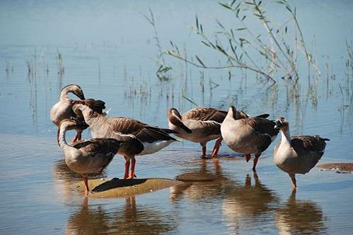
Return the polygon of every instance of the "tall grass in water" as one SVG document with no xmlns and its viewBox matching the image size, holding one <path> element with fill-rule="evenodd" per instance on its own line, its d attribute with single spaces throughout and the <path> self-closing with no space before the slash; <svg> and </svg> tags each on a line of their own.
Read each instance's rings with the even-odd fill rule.
<svg viewBox="0 0 353 235">
<path fill-rule="evenodd" d="M 343 128 L 346 111 L 348 108 L 348 117 L 352 119 L 353 107 L 353 53 L 353 49 L 352 42 L 348 43 L 346 40 L 346 44 L 347 52 L 345 64 L 346 68 L 345 75 L 346 79 L 344 80 L 344 84 L 338 84 L 340 92 L 341 98 L 341 104 L 338 108 L 338 110 L 341 116 L 341 130 L 342 132 Z M 351 127 L 352 125 L 352 120 L 349 119 L 348 123 Z"/>
<path fill-rule="evenodd" d="M 308 50 L 296 14 L 296 10 L 291 7 L 286 0 L 276 1 L 286 15 L 287 20 L 283 23 L 278 25 L 277 22 L 271 20 L 269 15 L 264 9 L 262 1 L 253 0 L 251 1 L 244 0 L 240 1 L 234 0 L 229 3 L 219 3 L 225 10 L 231 12 L 233 16 L 234 22 L 224 24 L 221 20 L 215 19 L 218 29 L 212 35 L 206 34 L 205 27 L 196 15 L 195 25 L 192 29 L 201 39 L 201 43 L 223 58 L 223 64 L 212 65 L 206 64 L 201 56 L 195 54 L 193 58 L 188 58 L 182 55 L 177 46 L 171 42 L 172 50 L 165 50 L 165 53 L 200 68 L 207 69 L 232 69 L 237 68 L 244 71 L 251 71 L 273 83 L 276 83 L 276 77 L 280 77 L 290 83 L 297 83 L 299 76 L 299 67 L 297 62 L 301 53 L 307 62 L 308 76 L 309 78 L 312 68 L 320 77 L 320 73 L 316 61 Z M 259 32 L 251 28 L 249 21 L 254 22 L 259 22 L 263 27 L 263 31 Z"/>
<path fill-rule="evenodd" d="M 65 71 L 63 63 L 63 59 L 62 52 L 61 54 L 57 48 L 57 68 L 59 77 L 62 78 Z"/>
<path fill-rule="evenodd" d="M 159 38 L 157 30 L 156 23 L 154 17 L 154 15 L 151 9 L 149 9 L 149 16 L 145 15 L 144 16 L 146 20 L 150 23 L 154 30 L 154 38 L 156 45 L 158 49 L 159 54 L 157 56 L 157 62 L 159 66 L 157 71 L 156 72 L 156 76 L 162 81 L 166 81 L 170 80 L 170 75 L 169 77 L 168 73 L 172 68 L 166 65 L 166 64 L 163 51 Z"/>
</svg>

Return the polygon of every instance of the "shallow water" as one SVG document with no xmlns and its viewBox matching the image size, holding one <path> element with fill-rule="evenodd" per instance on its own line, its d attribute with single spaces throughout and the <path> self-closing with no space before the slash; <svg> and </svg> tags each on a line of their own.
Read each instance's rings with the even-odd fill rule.
<svg viewBox="0 0 353 235">
<path fill-rule="evenodd" d="M 183 112 L 194 107 L 184 96 L 200 105 L 226 109 L 233 104 L 251 114 L 269 113 L 271 118 L 285 116 L 290 122 L 292 134 L 318 134 L 330 139 L 321 162 L 352 162 L 352 128 L 352 74 L 347 74 L 347 50 L 345 42 L 353 39 L 351 1 L 295 1 L 298 18 L 309 43 L 314 37 L 314 55 L 318 58 L 322 76 L 311 80 L 315 86 L 310 91 L 307 78 L 301 78 L 299 96 L 292 96 L 291 91 L 282 80 L 278 79 L 277 86 L 271 86 L 256 79 L 250 74 L 245 75 L 235 71 L 232 78 L 228 80 L 228 71 L 204 71 L 204 77 L 200 70 L 168 57 L 164 57 L 174 69 L 168 74 L 170 81 L 159 81 L 155 74 L 159 66 L 156 61 L 159 54 L 153 28 L 143 16 L 149 14 L 149 8 L 153 11 L 162 48 L 170 48 L 169 41 L 184 45 L 189 54 L 201 52 L 204 56 L 210 54 L 187 28 L 195 22 L 195 14 L 210 28 L 215 16 L 227 19 L 220 7 L 212 1 L 144 1 L 104 3 L 68 1 L 56 2 L 29 1 L 19 3 L 3 0 L 0 4 L 0 156 L 0 234 L 9 234 L 220 234 L 352 234 L 353 205 L 351 198 L 353 182 L 352 174 L 340 174 L 315 168 L 306 175 L 297 177 L 299 187 L 295 195 L 291 191 L 290 179 L 272 163 L 272 150 L 279 138 L 264 152 L 259 161 L 256 175 L 251 170 L 251 163 L 246 163 L 241 155 L 234 153 L 223 143 L 218 161 L 200 159 L 201 148 L 196 144 L 184 142 L 175 143 L 155 154 L 137 158 L 137 176 L 143 178 L 155 177 L 187 180 L 184 185 L 127 198 L 86 198 L 69 186 L 82 179 L 66 171 L 62 153 L 55 140 L 56 127 L 49 121 L 49 109 L 57 102 L 60 89 L 66 84 L 77 83 L 84 89 L 85 96 L 104 100 L 112 116 L 129 116 L 150 124 L 167 127 L 167 109 L 174 106 Z M 122 177 L 124 160 L 117 155 L 102 177 Z M 208 151 L 214 146 L 212 142 L 208 144 Z M 83 137 L 91 137 L 86 130 Z"/>
</svg>

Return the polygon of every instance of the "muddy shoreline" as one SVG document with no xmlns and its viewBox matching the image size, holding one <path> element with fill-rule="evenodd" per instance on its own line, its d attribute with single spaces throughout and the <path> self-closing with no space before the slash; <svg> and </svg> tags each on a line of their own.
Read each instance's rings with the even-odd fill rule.
<svg viewBox="0 0 353 235">
<path fill-rule="evenodd" d="M 353 173 L 353 163 L 324 163 L 326 164 L 322 164 L 318 165 L 318 167 L 324 170 L 328 170 L 335 171 L 338 173 Z"/>
</svg>

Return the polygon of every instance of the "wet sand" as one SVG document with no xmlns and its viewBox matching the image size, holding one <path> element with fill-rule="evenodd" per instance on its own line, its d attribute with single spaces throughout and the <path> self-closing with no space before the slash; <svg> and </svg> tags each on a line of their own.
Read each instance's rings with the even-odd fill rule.
<svg viewBox="0 0 353 235">
<path fill-rule="evenodd" d="M 353 163 L 326 163 L 324 164 L 319 164 L 318 167 L 324 170 L 329 170 L 336 171 L 338 173 L 353 173 Z"/>
<path fill-rule="evenodd" d="M 92 189 L 90 193 L 92 197 L 108 198 L 111 197 L 125 197 L 148 193 L 156 191 L 181 184 L 182 182 L 176 180 L 157 178 L 133 179 L 129 179 L 127 180 L 115 178 L 111 179 L 93 179 L 88 182 L 90 188 Z M 71 185 L 73 186 L 71 187 L 79 192 L 83 193 L 85 189 L 83 181 Z"/>
</svg>

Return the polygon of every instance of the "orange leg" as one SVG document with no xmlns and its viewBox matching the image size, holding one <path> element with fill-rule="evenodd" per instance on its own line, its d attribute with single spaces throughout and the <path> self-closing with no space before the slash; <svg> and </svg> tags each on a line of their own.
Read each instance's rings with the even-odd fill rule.
<svg viewBox="0 0 353 235">
<path fill-rule="evenodd" d="M 130 160 L 130 158 L 125 156 L 124 157 L 126 162 L 125 163 L 125 168 L 124 179 L 127 179 L 129 176 Z"/>
<path fill-rule="evenodd" d="M 211 156 L 211 158 L 216 157 L 220 148 L 221 144 L 221 143 L 223 139 L 222 137 L 221 137 L 217 139 L 213 150 Z"/>
<path fill-rule="evenodd" d="M 295 174 L 289 174 L 290 177 L 292 182 L 292 187 L 294 191 L 297 187 L 296 181 Z"/>
<path fill-rule="evenodd" d="M 78 131 L 76 135 L 72 140 L 72 144 L 73 144 L 78 141 L 82 139 L 82 133 L 80 130 L 79 133 Z"/>
<path fill-rule="evenodd" d="M 87 176 L 86 176 L 84 176 L 85 190 L 85 196 L 88 196 L 89 194 L 88 178 Z"/>
<path fill-rule="evenodd" d="M 131 161 L 131 169 L 130 173 L 129 178 L 132 179 L 135 177 L 135 167 L 136 161 L 135 157 L 132 157 L 130 161 Z"/>
</svg>

